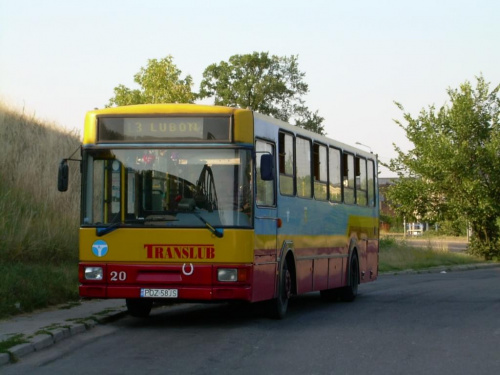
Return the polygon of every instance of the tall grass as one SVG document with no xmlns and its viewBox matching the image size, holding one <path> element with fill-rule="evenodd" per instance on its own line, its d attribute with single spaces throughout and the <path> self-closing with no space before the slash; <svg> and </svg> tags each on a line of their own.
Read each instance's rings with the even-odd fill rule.
<svg viewBox="0 0 500 375">
<path fill-rule="evenodd" d="M 76 134 L 56 128 L 54 125 L 42 123 L 33 116 L 11 109 L 0 102 L 0 236 L 0 262 L 14 261 L 21 262 L 54 263 L 77 260 L 79 205 L 79 188 L 80 178 L 78 165 L 71 169 L 69 192 L 64 194 L 57 191 L 57 172 L 60 159 L 73 153 L 81 142 Z"/>
<path fill-rule="evenodd" d="M 57 191 L 57 176 L 59 162 L 63 157 L 67 157 L 77 149 L 81 141 L 77 134 L 59 129 L 55 125 L 43 123 L 34 117 L 7 107 L 4 103 L 0 103 L 0 318 L 64 302 L 78 298 L 78 273 L 77 268 L 80 189 L 80 177 L 78 165 L 73 165 L 71 169 L 69 192 L 61 193 Z"/>
</svg>

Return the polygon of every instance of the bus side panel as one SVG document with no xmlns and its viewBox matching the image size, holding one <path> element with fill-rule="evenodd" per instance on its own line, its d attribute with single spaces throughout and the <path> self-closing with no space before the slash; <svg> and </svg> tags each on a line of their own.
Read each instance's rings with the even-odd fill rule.
<svg viewBox="0 0 500 375">
<path fill-rule="evenodd" d="M 337 288 L 343 286 L 343 258 L 329 258 L 328 281 L 328 285 L 326 289 L 330 289 Z"/>
<path fill-rule="evenodd" d="M 372 281 L 377 279 L 378 275 L 379 253 L 379 224 L 378 220 L 373 222 L 373 231 L 370 235 L 367 248 L 367 265 L 369 273 L 367 278 L 366 276 L 364 281 Z M 378 213 L 378 206 L 377 211 Z"/>
<path fill-rule="evenodd" d="M 309 292 L 313 290 L 313 259 L 307 259 L 305 260 L 301 260 L 297 261 L 297 294 L 305 293 Z"/>
<path fill-rule="evenodd" d="M 277 208 L 274 206 L 262 206 L 255 204 L 255 234 L 254 273 L 252 295 L 252 301 L 261 301 L 275 298 L 277 286 L 277 273 L 279 244 L 282 245 L 277 236 L 278 229 L 277 224 Z M 257 113 L 253 113 L 255 130 L 254 136 L 272 142 L 277 148 L 277 128 L 274 123 L 277 121 Z"/>
<path fill-rule="evenodd" d="M 319 259 L 315 259 L 313 264 L 314 268 L 313 285 L 313 290 L 317 291 L 321 290 L 328 289 L 329 269 L 328 271 L 329 265 L 329 260 L 326 258 Z"/>
<path fill-rule="evenodd" d="M 274 296 L 275 285 L 276 275 L 276 264 L 257 264 L 254 266 L 253 277 L 252 302 L 255 302 L 272 299 Z"/>
<path fill-rule="evenodd" d="M 255 241 L 254 264 L 253 278 L 252 301 L 254 302 L 272 299 L 275 295 L 277 258 L 276 239 L 276 235 L 255 235 Z M 256 232 L 275 231 L 276 223 L 272 220 L 256 220 Z M 264 227 L 269 227 L 266 229 L 262 228 Z"/>
<path fill-rule="evenodd" d="M 365 277 L 364 281 L 370 281 L 375 280 L 378 276 L 379 249 L 379 243 L 377 238 L 376 240 L 372 240 L 368 242 L 367 255 L 367 268 L 369 273 L 367 277 Z"/>
<path fill-rule="evenodd" d="M 363 281 L 364 279 L 364 275 L 366 274 L 367 266 L 367 243 L 366 234 L 362 232 L 358 238 L 357 243 L 358 256 L 359 264 L 360 280 Z"/>
<path fill-rule="evenodd" d="M 358 254 L 360 278 L 361 283 L 372 281 L 377 273 L 378 255 L 378 218 L 367 216 L 351 215 L 349 218 L 349 232 L 351 240 L 355 242 Z"/>
</svg>

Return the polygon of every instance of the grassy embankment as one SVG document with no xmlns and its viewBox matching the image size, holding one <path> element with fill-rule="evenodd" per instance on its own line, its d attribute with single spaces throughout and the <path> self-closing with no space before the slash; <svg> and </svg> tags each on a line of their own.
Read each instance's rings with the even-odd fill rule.
<svg viewBox="0 0 500 375">
<path fill-rule="evenodd" d="M 45 307 L 51 305 L 78 299 L 77 284 L 77 257 L 79 205 L 79 184 L 80 178 L 77 165 L 72 165 L 69 191 L 64 194 L 57 192 L 57 173 L 59 161 L 76 150 L 80 142 L 79 137 L 38 120 L 34 117 L 12 109 L 0 102 L 0 280 L 0 318 Z"/>
<path fill-rule="evenodd" d="M 442 249 L 436 242 L 426 241 L 420 241 L 422 245 L 418 247 L 408 245 L 404 239 L 397 239 L 393 237 L 386 237 L 382 236 L 380 242 L 379 265 L 379 270 L 381 273 L 386 272 L 396 272 L 406 270 L 422 270 L 440 266 L 450 267 L 469 264 L 484 263 L 483 259 L 468 255 L 464 253 L 457 253 Z"/>
<path fill-rule="evenodd" d="M 77 277 L 78 247 L 79 190 L 80 178 L 77 164 L 70 165 L 70 186 L 67 193 L 57 192 L 57 170 L 60 159 L 74 153 L 80 142 L 79 137 L 43 123 L 35 118 L 8 108 L 0 103 L 0 296 L 0 318 L 71 301 L 78 300 L 78 281 Z M 452 265 L 477 262 L 481 260 L 458 254 L 453 254 L 428 248 L 416 249 L 396 240 L 382 239 L 380 254 L 380 268 L 381 272 L 426 268 L 438 265 Z"/>
</svg>

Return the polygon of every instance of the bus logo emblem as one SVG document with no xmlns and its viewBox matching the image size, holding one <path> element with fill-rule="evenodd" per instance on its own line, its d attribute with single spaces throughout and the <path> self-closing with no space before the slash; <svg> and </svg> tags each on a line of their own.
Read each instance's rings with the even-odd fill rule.
<svg viewBox="0 0 500 375">
<path fill-rule="evenodd" d="M 194 267 L 192 263 L 190 263 L 190 271 L 186 271 L 186 263 L 184 263 L 182 267 L 182 271 L 184 275 L 188 276 L 192 275 L 194 271 Z"/>
<path fill-rule="evenodd" d="M 92 251 L 94 255 L 98 257 L 102 257 L 106 255 L 108 251 L 109 248 L 107 243 L 105 241 L 101 240 L 97 240 L 93 243 L 92 247 Z"/>
</svg>

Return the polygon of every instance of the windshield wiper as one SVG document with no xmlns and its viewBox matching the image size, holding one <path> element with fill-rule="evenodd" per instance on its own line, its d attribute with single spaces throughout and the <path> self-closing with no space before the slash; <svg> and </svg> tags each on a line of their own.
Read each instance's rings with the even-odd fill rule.
<svg viewBox="0 0 500 375">
<path fill-rule="evenodd" d="M 206 228 L 213 234 L 217 237 L 220 238 L 222 238 L 224 234 L 223 233 L 223 228 L 215 228 L 210 224 L 196 212 L 193 212 L 196 217 L 205 224 Z"/>
<path fill-rule="evenodd" d="M 123 226 L 121 222 L 116 222 L 104 227 L 96 227 L 96 235 L 100 237 L 101 236 L 103 236 L 113 231 L 119 227 Z"/>
<path fill-rule="evenodd" d="M 108 225 L 104 226 L 96 226 L 96 235 L 100 237 L 105 235 L 119 228 L 127 226 L 125 224 L 141 223 L 145 223 L 143 218 L 138 218 L 140 219 L 132 220 L 127 220 L 123 222 L 120 221 L 114 222 Z"/>
</svg>

